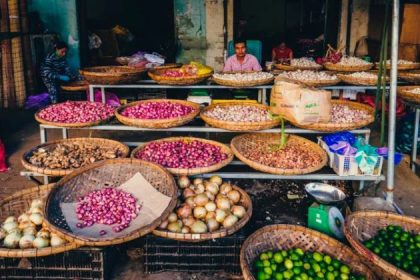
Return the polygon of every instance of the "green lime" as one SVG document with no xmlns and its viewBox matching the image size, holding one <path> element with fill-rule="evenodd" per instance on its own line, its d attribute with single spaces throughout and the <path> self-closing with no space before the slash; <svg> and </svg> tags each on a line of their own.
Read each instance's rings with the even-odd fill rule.
<svg viewBox="0 0 420 280">
<path fill-rule="evenodd" d="M 301 273 L 300 276 L 302 279 L 303 280 L 308 280 L 309 276 L 305 273 Z"/>
<path fill-rule="evenodd" d="M 300 256 L 296 253 L 292 253 L 290 258 L 292 258 L 290 259 L 296 261 L 300 259 Z"/>
<path fill-rule="evenodd" d="M 263 260 L 268 260 L 269 258 L 267 254 L 266 253 L 262 253 L 260 256 L 260 260 L 265 261 Z"/>
<path fill-rule="evenodd" d="M 420 267 L 416 266 L 413 266 L 412 268 L 412 272 L 415 274 L 419 274 L 420 272 Z"/>
<path fill-rule="evenodd" d="M 329 280 L 334 280 L 335 278 L 334 274 L 332 272 L 328 272 L 326 275 L 326 279 Z"/>
<path fill-rule="evenodd" d="M 322 279 L 324 278 L 324 274 L 322 272 L 318 272 L 317 274 L 317 278 L 318 277 Z"/>
<path fill-rule="evenodd" d="M 277 264 L 273 264 L 269 267 L 271 267 L 272 271 L 276 271 L 277 269 Z"/>
<path fill-rule="evenodd" d="M 266 276 L 264 272 L 260 271 L 259 271 L 257 275 L 257 280 L 266 280 Z"/>
<path fill-rule="evenodd" d="M 341 266 L 341 264 L 338 260 L 334 259 L 332 262 L 333 267 L 337 269 Z"/>
<path fill-rule="evenodd" d="M 342 273 L 341 275 L 340 273 L 340 279 L 345 280 L 349 279 L 349 278 L 348 274 L 346 274 Z"/>
<path fill-rule="evenodd" d="M 315 270 L 313 271 L 317 273 L 321 271 L 321 267 L 320 266 L 318 263 L 315 263 L 312 265 L 312 269 Z"/>
<path fill-rule="evenodd" d="M 330 264 L 332 260 L 332 259 L 329 255 L 325 255 L 323 259 L 326 264 Z"/>
<path fill-rule="evenodd" d="M 273 271 L 271 268 L 272 267 L 265 267 L 264 269 L 264 273 L 268 275 L 272 275 Z"/>
<path fill-rule="evenodd" d="M 334 267 L 332 265 L 328 265 L 330 266 L 327 266 L 327 271 L 331 272 L 334 271 Z"/>
<path fill-rule="evenodd" d="M 283 262 L 283 257 L 281 253 L 280 252 L 276 252 L 273 256 L 274 261 L 279 264 Z"/>
<path fill-rule="evenodd" d="M 263 267 L 263 262 L 261 260 L 257 260 L 255 263 L 255 267 L 259 268 Z"/>
<path fill-rule="evenodd" d="M 348 266 L 344 265 L 343 264 L 340 268 L 341 273 L 348 274 L 350 273 L 350 270 Z"/>
<path fill-rule="evenodd" d="M 283 250 L 282 249 L 281 253 L 284 258 L 288 256 L 288 255 L 287 251 Z"/>
<path fill-rule="evenodd" d="M 304 263 L 303 266 L 305 270 L 309 270 L 311 267 L 312 266 L 308 263 Z"/>
<path fill-rule="evenodd" d="M 293 272 L 290 270 L 286 270 L 288 271 L 284 271 L 283 274 L 284 279 L 291 279 L 293 276 Z"/>
<path fill-rule="evenodd" d="M 293 267 L 293 263 L 290 259 L 286 259 L 284 262 L 284 266 L 289 270 L 291 270 Z"/>
<path fill-rule="evenodd" d="M 321 262 L 323 259 L 323 255 L 318 252 L 315 252 L 313 255 L 313 259 L 317 262 Z"/>
<path fill-rule="evenodd" d="M 268 258 L 272 258 L 273 256 L 273 252 L 272 251 L 269 251 L 265 253 L 267 254 Z"/>
<path fill-rule="evenodd" d="M 301 248 L 297 248 L 295 251 L 298 255 L 303 256 L 305 254 L 303 250 Z"/>
<path fill-rule="evenodd" d="M 301 261 L 295 261 L 294 263 L 294 267 L 302 267 L 303 266 L 303 262 Z"/>
<path fill-rule="evenodd" d="M 293 268 L 293 272 L 295 275 L 299 275 L 301 273 L 301 269 L 299 267 L 295 267 Z"/>
<path fill-rule="evenodd" d="M 277 280 L 283 280 L 284 279 L 283 274 L 279 272 L 275 272 L 274 275 L 274 279 Z"/>
</svg>

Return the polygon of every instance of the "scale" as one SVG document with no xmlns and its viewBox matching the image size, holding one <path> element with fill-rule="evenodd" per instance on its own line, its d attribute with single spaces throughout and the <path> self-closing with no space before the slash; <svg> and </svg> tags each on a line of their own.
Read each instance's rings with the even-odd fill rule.
<svg viewBox="0 0 420 280">
<path fill-rule="evenodd" d="M 305 187 L 306 192 L 314 198 L 318 202 L 314 202 L 308 209 L 308 227 L 326 234 L 340 239 L 344 238 L 343 230 L 344 222 L 344 217 L 337 206 L 333 206 L 341 203 L 346 197 L 344 193 L 338 188 L 328 184 L 320 183 L 308 183 Z"/>
</svg>

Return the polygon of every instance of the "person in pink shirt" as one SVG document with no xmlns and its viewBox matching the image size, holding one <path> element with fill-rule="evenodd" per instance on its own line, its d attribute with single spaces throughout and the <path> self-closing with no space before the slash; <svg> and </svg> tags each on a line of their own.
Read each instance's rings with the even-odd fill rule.
<svg viewBox="0 0 420 280">
<path fill-rule="evenodd" d="M 235 54 L 231 56 L 226 60 L 223 71 L 226 72 L 230 72 L 234 71 L 234 72 L 257 71 L 261 71 L 262 69 L 256 57 L 250 54 L 247 54 L 246 41 L 241 39 L 237 39 L 234 43 Z"/>
</svg>

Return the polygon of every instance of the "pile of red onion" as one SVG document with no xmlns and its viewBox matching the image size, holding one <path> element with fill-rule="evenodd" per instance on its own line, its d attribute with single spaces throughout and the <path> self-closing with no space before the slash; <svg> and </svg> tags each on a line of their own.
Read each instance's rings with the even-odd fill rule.
<svg viewBox="0 0 420 280">
<path fill-rule="evenodd" d="M 190 114 L 194 110 L 193 107 L 177 103 L 169 102 L 156 102 L 153 101 L 145 103 L 141 103 L 134 106 L 131 106 L 122 111 L 122 115 L 129 118 L 144 119 L 167 119 L 181 117 Z"/>
<path fill-rule="evenodd" d="M 53 122 L 68 123 L 84 123 L 97 121 L 106 119 L 110 117 L 114 114 L 114 108 L 108 105 L 102 103 L 96 102 L 82 102 L 78 101 L 78 102 L 67 101 L 67 102 L 56 104 L 45 108 L 40 111 L 38 115 L 42 119 Z"/>
<path fill-rule="evenodd" d="M 206 167 L 214 165 L 228 158 L 228 155 L 222 152 L 220 147 L 200 141 L 194 140 L 189 142 L 180 140 L 176 141 L 167 141 L 153 142 L 148 144 L 137 153 L 136 157 L 140 159 L 157 163 L 168 168 L 191 168 Z"/>
<path fill-rule="evenodd" d="M 77 227 L 82 228 L 91 226 L 95 224 L 113 225 L 118 224 L 112 228 L 115 232 L 119 232 L 127 228 L 132 220 L 136 218 L 141 208 L 141 205 L 137 204 L 137 200 L 132 194 L 110 187 L 99 190 L 93 191 L 83 197 L 79 197 L 76 209 L 77 218 L 83 222 L 77 223 Z M 100 235 L 106 234 L 106 231 L 101 230 Z"/>
</svg>

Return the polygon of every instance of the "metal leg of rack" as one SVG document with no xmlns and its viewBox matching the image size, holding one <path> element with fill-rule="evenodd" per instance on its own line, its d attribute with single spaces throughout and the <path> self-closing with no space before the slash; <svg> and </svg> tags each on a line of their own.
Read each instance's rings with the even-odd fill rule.
<svg viewBox="0 0 420 280">
<path fill-rule="evenodd" d="M 104 103 L 106 103 L 105 92 L 105 88 L 103 87 L 99 88 L 101 89 L 101 97 L 102 103 L 106 104 Z"/>
<path fill-rule="evenodd" d="M 41 126 L 40 127 L 40 140 L 41 144 L 46 143 L 47 141 L 47 128 L 45 128 Z M 43 178 L 44 184 L 48 184 L 49 182 L 49 177 L 47 176 L 43 176 Z M 32 180 L 33 179 L 29 177 L 29 179 L 30 179 Z M 37 180 L 36 182 L 38 182 Z"/>
<path fill-rule="evenodd" d="M 267 92 L 266 88 L 263 88 L 262 91 L 262 99 L 260 103 L 266 105 L 268 105 L 267 98 Z"/>
<path fill-rule="evenodd" d="M 89 100 L 87 100 L 93 102 L 94 100 L 94 87 L 93 85 L 89 85 Z"/>
<path fill-rule="evenodd" d="M 414 133 L 413 138 L 413 143 L 411 161 L 411 168 L 413 172 L 416 172 L 416 168 L 417 152 L 417 146 L 420 139 L 418 136 L 419 129 L 420 115 L 420 108 L 416 108 L 415 113 Z"/>
<path fill-rule="evenodd" d="M 68 137 L 68 132 L 67 128 L 62 128 L 62 137 L 63 139 L 67 139 Z"/>
</svg>

